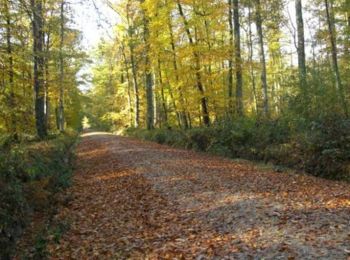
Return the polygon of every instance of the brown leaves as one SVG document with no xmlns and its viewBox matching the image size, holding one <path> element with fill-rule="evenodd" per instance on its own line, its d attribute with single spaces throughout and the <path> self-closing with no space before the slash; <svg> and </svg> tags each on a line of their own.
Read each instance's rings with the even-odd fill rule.
<svg viewBox="0 0 350 260">
<path fill-rule="evenodd" d="M 70 216 L 72 220 L 71 229 L 61 240 L 59 245 L 51 244 L 50 249 L 53 259 L 104 259 L 108 258 L 127 259 L 197 259 L 228 258 L 277 258 L 296 259 L 308 257 L 321 257 L 346 258 L 350 249 L 349 201 L 350 185 L 310 177 L 256 170 L 250 164 L 239 164 L 224 159 L 181 150 L 177 150 L 155 144 L 108 135 L 97 135 L 91 134 L 79 145 L 77 170 L 75 174 L 75 183 L 71 189 L 74 199 L 65 210 L 61 210 L 61 215 Z"/>
</svg>

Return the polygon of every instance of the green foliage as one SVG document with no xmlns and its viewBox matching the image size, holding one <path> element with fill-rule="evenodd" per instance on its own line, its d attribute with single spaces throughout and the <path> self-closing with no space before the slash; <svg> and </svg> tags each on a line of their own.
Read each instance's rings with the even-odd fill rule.
<svg viewBox="0 0 350 260">
<path fill-rule="evenodd" d="M 68 131 L 48 141 L 36 142 L 32 142 L 24 141 L 16 143 L 9 141 L 7 137 L 2 137 L 1 140 L 6 140 L 0 148 L 0 253 L 0 258 L 4 258 L 8 257 L 12 254 L 15 241 L 21 234 L 30 217 L 31 210 L 43 210 L 47 209 L 54 199 L 54 195 L 59 191 L 67 187 L 70 183 L 71 169 L 72 169 L 71 162 L 72 155 L 71 148 L 76 139 L 76 133 L 72 131 Z"/>
<path fill-rule="evenodd" d="M 186 130 L 182 130 L 156 129 L 151 131 L 136 129 L 129 129 L 125 134 L 146 140 L 168 144 L 174 146 L 197 150 L 234 158 L 242 158 L 254 160 L 259 160 L 306 171 L 313 175 L 335 179 L 350 179 L 350 120 L 333 115 L 312 120 L 300 120 L 290 121 L 288 117 L 272 120 L 260 120 L 249 118 L 244 118 L 230 122 L 224 122 L 210 128 L 197 128 Z"/>
</svg>

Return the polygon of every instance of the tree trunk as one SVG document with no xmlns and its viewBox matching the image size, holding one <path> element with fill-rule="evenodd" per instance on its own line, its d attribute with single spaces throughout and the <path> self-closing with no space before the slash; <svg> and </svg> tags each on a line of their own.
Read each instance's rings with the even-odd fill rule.
<svg viewBox="0 0 350 260">
<path fill-rule="evenodd" d="M 59 64 L 60 72 L 59 79 L 59 83 L 60 87 L 59 92 L 59 96 L 58 117 L 58 123 L 59 131 L 62 132 L 64 131 L 64 126 L 65 122 L 64 115 L 64 60 L 63 55 L 64 35 L 64 6 L 65 2 L 63 1 L 62 0 L 60 7 L 60 39 Z"/>
<path fill-rule="evenodd" d="M 176 55 L 176 49 L 174 37 L 173 33 L 173 29 L 172 27 L 170 14 L 168 14 L 168 25 L 169 29 L 172 53 L 172 61 L 175 75 L 175 79 L 176 83 L 178 86 L 179 99 L 180 107 L 180 112 L 176 112 L 179 114 L 180 122 L 181 127 L 184 127 L 184 129 L 188 129 L 189 128 L 189 124 L 187 119 L 184 101 L 183 92 L 182 87 L 180 83 L 177 60 Z"/>
<path fill-rule="evenodd" d="M 161 90 L 161 97 L 160 95 L 161 100 L 162 110 L 162 114 L 161 121 L 165 123 L 165 125 L 168 125 L 168 114 L 166 102 L 165 97 L 163 81 L 162 73 L 161 68 L 161 62 L 159 57 L 158 60 L 158 76 L 159 86 Z"/>
<path fill-rule="evenodd" d="M 264 116 L 268 116 L 269 111 L 268 96 L 267 76 L 266 71 L 266 63 L 264 47 L 264 43 L 262 26 L 261 7 L 260 0 L 255 0 L 256 7 L 256 13 L 255 17 L 256 21 L 256 27 L 258 36 L 259 48 L 259 53 L 261 65 L 261 78 L 262 90 L 263 106 L 263 110 Z"/>
<path fill-rule="evenodd" d="M 9 84 L 9 88 L 8 103 L 10 111 L 10 120 L 9 129 L 8 129 L 13 136 L 17 139 L 16 113 L 15 97 L 14 90 L 14 71 L 13 54 L 11 38 L 12 38 L 11 23 L 11 17 L 10 13 L 9 4 L 6 0 L 4 3 L 6 20 L 6 35 L 7 45 L 6 47 L 8 59 L 8 63 L 9 67 L 8 70 Z"/>
<path fill-rule="evenodd" d="M 243 116 L 243 90 L 242 83 L 243 85 L 242 70 L 241 45 L 240 34 L 240 29 L 239 8 L 239 1 L 237 0 L 233 0 L 233 7 L 234 12 L 233 16 L 234 20 L 235 49 L 236 81 L 236 107 L 237 113 L 239 116 Z"/>
<path fill-rule="evenodd" d="M 154 95 L 153 91 L 154 83 L 152 70 L 150 58 L 150 52 L 149 31 L 149 19 L 144 10 L 143 17 L 144 32 L 145 54 L 145 66 L 146 86 L 146 90 L 147 110 L 146 125 L 148 130 L 150 130 L 154 128 L 154 99 L 153 95 Z M 141 1 L 142 3 L 145 1 Z"/>
<path fill-rule="evenodd" d="M 307 84 L 307 73 L 306 68 L 305 49 L 304 28 L 303 16 L 302 5 L 302 0 L 297 0 L 295 1 L 296 13 L 297 35 L 298 35 L 297 46 L 298 58 L 299 80 L 300 88 L 303 93 L 305 99 Z"/>
<path fill-rule="evenodd" d="M 31 0 L 32 18 L 33 40 L 33 55 L 34 67 L 33 71 L 34 77 L 35 104 L 35 112 L 36 128 L 38 136 L 41 140 L 47 136 L 47 129 L 45 123 L 45 94 L 43 78 L 44 67 L 43 50 L 43 19 L 42 0 Z"/>
<path fill-rule="evenodd" d="M 258 99 L 256 88 L 255 75 L 254 71 L 253 58 L 254 54 L 253 47 L 252 30 L 251 19 L 251 7 L 249 4 L 248 11 L 248 24 L 249 22 L 248 29 L 248 45 L 249 53 L 250 75 L 253 93 L 253 95 L 255 106 L 256 114 L 259 114 Z"/>
<path fill-rule="evenodd" d="M 229 23 L 229 61 L 228 82 L 228 111 L 231 118 L 234 112 L 233 97 L 233 64 L 234 44 L 234 35 L 233 14 L 233 0 L 228 0 L 229 10 L 229 17 L 228 15 Z"/>
<path fill-rule="evenodd" d="M 44 73 L 45 91 L 45 123 L 48 130 L 50 129 L 50 106 L 49 87 L 49 79 L 50 75 L 49 70 L 49 62 L 50 42 L 50 35 L 51 34 L 47 33 L 45 45 L 46 45 L 45 50 L 45 69 Z"/>
<path fill-rule="evenodd" d="M 177 0 L 177 4 L 180 15 L 182 18 L 187 36 L 191 47 L 192 47 L 194 59 L 195 59 L 195 72 L 196 82 L 197 88 L 200 93 L 201 97 L 200 99 L 202 116 L 204 125 L 206 126 L 210 126 L 210 120 L 208 108 L 207 103 L 207 99 L 205 96 L 204 89 L 202 81 L 201 72 L 200 58 L 199 54 L 195 48 L 195 44 L 192 37 L 187 20 L 185 16 L 181 5 L 179 0 Z"/>
<path fill-rule="evenodd" d="M 329 37 L 331 46 L 331 54 L 332 58 L 333 70 L 335 76 L 336 84 L 336 89 L 342 105 L 345 114 L 348 118 L 348 110 L 346 101 L 343 87 L 339 70 L 338 63 L 337 51 L 335 27 L 334 21 L 332 4 L 330 5 L 328 0 L 325 0 L 326 15 L 327 19 Z"/>
<path fill-rule="evenodd" d="M 127 15 L 128 33 L 129 41 L 128 45 L 130 53 L 130 58 L 132 73 L 133 80 L 134 96 L 135 94 L 134 103 L 134 108 L 135 112 L 134 116 L 134 127 L 137 128 L 139 127 L 140 115 L 140 104 L 139 89 L 137 75 L 137 68 L 136 64 L 134 51 L 133 34 L 133 28 L 130 24 L 129 9 L 129 3 L 128 1 L 127 10 Z"/>
<path fill-rule="evenodd" d="M 127 78 L 127 84 L 128 102 L 129 122 L 131 127 L 133 124 L 133 112 L 132 105 L 131 88 L 131 81 L 129 72 L 129 68 L 128 61 L 126 56 L 124 44 L 122 44 L 121 47 L 121 53 L 124 61 L 125 71 Z"/>
</svg>

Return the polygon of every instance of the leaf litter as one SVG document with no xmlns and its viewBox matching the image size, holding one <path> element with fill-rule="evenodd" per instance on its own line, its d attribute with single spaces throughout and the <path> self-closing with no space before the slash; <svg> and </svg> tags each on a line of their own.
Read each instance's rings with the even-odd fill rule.
<svg viewBox="0 0 350 260">
<path fill-rule="evenodd" d="M 49 242 L 50 259 L 301 259 L 350 259 L 350 185 L 346 183 L 331 181 L 304 175 L 260 170 L 251 164 L 240 163 L 227 159 L 128 138 L 102 133 L 85 134 L 77 150 L 77 159 L 74 183 L 68 192 L 73 198 L 67 206 L 61 209 L 55 218 L 69 220 L 71 229 L 63 235 L 59 243 Z"/>
</svg>

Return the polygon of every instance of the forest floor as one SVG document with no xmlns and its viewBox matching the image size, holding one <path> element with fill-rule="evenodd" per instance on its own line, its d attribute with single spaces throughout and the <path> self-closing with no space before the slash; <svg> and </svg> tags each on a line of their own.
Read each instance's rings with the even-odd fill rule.
<svg viewBox="0 0 350 260">
<path fill-rule="evenodd" d="M 72 200 L 65 206 L 55 218 L 70 222 L 70 229 L 63 235 L 58 243 L 50 242 L 48 249 L 52 259 L 309 259 L 350 259 L 350 184 L 326 180 L 301 174 L 283 173 L 260 169 L 253 164 L 236 162 L 232 160 L 196 152 L 171 148 L 167 146 L 109 134 L 96 132 L 83 135 L 82 140 L 77 149 L 77 158 L 73 186 L 67 191 Z"/>
</svg>

